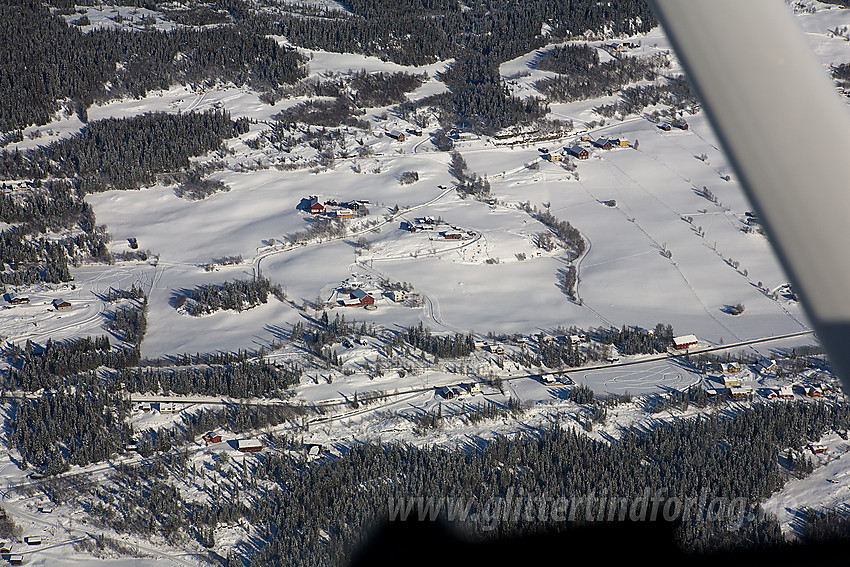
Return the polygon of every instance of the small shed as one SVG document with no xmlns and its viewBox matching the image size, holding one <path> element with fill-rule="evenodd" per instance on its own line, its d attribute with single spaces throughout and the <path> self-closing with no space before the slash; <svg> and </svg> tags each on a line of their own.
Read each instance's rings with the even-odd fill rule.
<svg viewBox="0 0 850 567">
<path fill-rule="evenodd" d="M 3 542 L 0 546 L 0 553 L 9 553 L 12 551 L 13 547 L 13 543 L 9 542 Z"/>
<path fill-rule="evenodd" d="M 19 554 L 14 554 L 16 555 L 10 555 L 8 559 L 9 563 L 12 565 L 21 565 L 23 564 L 24 556 Z"/>
<path fill-rule="evenodd" d="M 400 142 L 404 142 L 405 140 L 405 134 L 402 132 L 395 130 L 390 132 L 389 133 L 388 131 L 386 135 Z"/>
<path fill-rule="evenodd" d="M 677 128 L 684 130 L 688 130 L 689 126 L 687 122 L 681 119 L 680 119 L 673 121 L 672 125 Z"/>
<path fill-rule="evenodd" d="M 43 537 L 41 536 L 28 536 L 24 538 L 24 540 L 28 545 L 41 545 L 43 541 Z"/>
<path fill-rule="evenodd" d="M 596 147 L 606 150 L 609 150 L 613 148 L 613 142 L 607 138 L 599 138 L 593 142 Z"/>
<path fill-rule="evenodd" d="M 237 449 L 241 452 L 258 452 L 262 450 L 263 444 L 259 440 L 253 439 L 240 439 L 237 443 Z"/>
</svg>

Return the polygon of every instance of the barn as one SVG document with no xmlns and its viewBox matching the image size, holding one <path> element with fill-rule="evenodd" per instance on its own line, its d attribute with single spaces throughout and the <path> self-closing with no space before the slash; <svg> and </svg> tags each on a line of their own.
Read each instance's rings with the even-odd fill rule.
<svg viewBox="0 0 850 567">
<path fill-rule="evenodd" d="M 613 148 L 613 145 L 610 139 L 604 138 L 599 138 L 593 142 L 596 147 L 606 150 L 609 150 Z"/>
<path fill-rule="evenodd" d="M 63 300 L 54 300 L 53 305 L 56 310 L 70 310 L 72 307 L 71 303 Z"/>
<path fill-rule="evenodd" d="M 405 135 L 403 132 L 397 131 L 392 131 L 385 134 L 388 136 L 400 142 L 404 142 L 405 140 Z"/>
<path fill-rule="evenodd" d="M 696 336 L 692 334 L 686 335 L 673 338 L 673 345 L 675 349 L 680 350 L 687 349 L 695 346 L 698 344 L 698 340 Z"/>
<path fill-rule="evenodd" d="M 573 156 L 581 160 L 589 159 L 589 153 L 586 148 L 577 145 L 573 145 L 575 146 L 570 147 L 568 151 Z"/>
<path fill-rule="evenodd" d="M 355 288 L 350 294 L 351 300 L 344 300 L 343 304 L 346 306 L 359 306 L 374 305 L 375 301 L 374 297 L 362 288 Z"/>
</svg>

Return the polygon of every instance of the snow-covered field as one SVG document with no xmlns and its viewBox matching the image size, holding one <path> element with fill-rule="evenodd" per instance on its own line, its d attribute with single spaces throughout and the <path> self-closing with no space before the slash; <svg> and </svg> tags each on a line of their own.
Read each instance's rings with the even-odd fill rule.
<svg viewBox="0 0 850 567">
<path fill-rule="evenodd" d="M 131 237 L 157 257 L 150 261 L 73 268 L 74 285 L 21 289 L 31 303 L 0 310 L 0 328 L 5 339 L 18 344 L 101 334 L 108 305 L 99 295 L 139 284 L 149 295 L 148 330 L 141 348 L 143 357 L 267 348 L 297 322 L 318 314 L 311 304 L 332 299 L 337 288 L 349 278 L 409 282 L 423 300 L 416 306 L 379 299 L 375 311 L 328 304 L 329 316 L 342 315 L 392 332 L 421 323 L 435 331 L 519 334 L 552 333 L 555 328 L 672 325 L 677 335 L 695 333 L 705 347 L 808 331 L 809 325 L 799 303 L 772 293 L 788 282 L 765 236 L 744 232 L 749 204 L 703 113 L 687 116 L 689 129 L 664 131 L 643 116 L 612 120 L 588 133 L 593 137 L 627 138 L 631 145 L 607 151 L 589 147 L 589 160 L 576 160 L 578 176 L 560 164 L 540 159 L 539 143 L 498 148 L 488 137 L 457 144 L 470 170 L 491 182 L 491 203 L 458 196 L 449 164 L 451 157 L 430 143 L 435 124 L 399 143 L 381 132 L 411 127 L 401 118 L 375 108 L 364 116 L 372 122 L 371 156 L 340 158 L 329 168 L 277 169 L 282 156 L 244 144 L 266 132 L 273 115 L 302 100 L 289 98 L 268 106 L 252 90 L 225 85 L 201 90 L 179 85 L 138 100 L 121 100 L 91 107 L 88 119 L 130 116 L 150 111 L 183 112 L 221 108 L 256 121 L 248 133 L 227 143 L 236 155 L 223 156 L 229 167 L 211 175 L 231 188 L 196 202 L 177 197 L 174 186 L 159 185 L 136 191 L 112 191 L 87 197 L 101 223 L 108 225 L 114 253 L 126 251 Z M 403 392 L 385 403 L 313 426 L 305 440 L 331 447 L 357 439 L 396 439 L 417 444 L 450 444 L 553 423 L 556 419 L 580 425 L 566 386 L 545 386 L 532 377 L 507 380 L 502 391 L 495 387 L 448 402 L 434 388 L 485 377 L 489 372 L 517 375 L 541 371 L 513 366 L 498 369 L 495 356 L 477 351 L 464 363 L 430 368 L 400 378 L 395 371 L 369 376 L 386 344 L 379 336 L 352 348 L 334 347 L 352 373 L 331 379 L 314 369 L 296 390 L 297 399 L 313 402 L 351 399 L 355 392 Z M 676 360 L 659 360 L 636 365 L 570 372 L 570 378 L 600 394 L 650 395 L 699 383 L 711 388 L 717 381 Z M 812 476 L 789 483 L 770 503 L 782 502 L 782 524 L 790 529 L 800 508 L 846 503 L 850 480 L 847 441 L 828 437 L 829 450 Z M 191 317 L 174 307 L 174 299 L 199 285 L 253 278 L 258 272 L 284 288 L 287 298 L 246 310 Z M 61 565 L 75 561 L 69 542 L 87 530 L 77 512 L 60 506 L 49 515 L 33 509 L 33 500 L 6 493 L 3 505 L 25 528 L 48 536 L 37 555 L 28 555 L 30 564 Z M 287 236 L 306 229 L 314 220 L 297 205 L 312 194 L 325 199 L 368 201 L 369 212 L 346 237 L 290 247 Z M 807 1 L 818 10 L 797 17 L 824 66 L 850 61 L 850 12 Z M 547 228 L 523 209 L 524 202 L 570 223 L 582 233 L 588 249 L 577 261 L 579 302 L 570 300 L 559 283 L 570 263 L 564 249 L 541 250 L 534 239 Z M 372 57 L 307 51 L 311 77 L 362 70 L 428 72 L 430 79 L 408 98 L 417 100 L 446 88 L 433 78 L 448 62 L 420 68 L 404 67 Z M 522 416 L 468 425 L 461 421 L 424 437 L 415 432 L 412 416 L 441 407 L 446 416 L 486 399 L 503 403 L 513 396 L 527 406 Z M 77 133 L 83 125 L 76 116 L 59 115 L 53 123 L 24 130 L 25 140 L 7 147 L 23 150 Z M 533 67 L 547 48 L 501 65 L 515 94 L 534 95 L 532 83 L 547 74 Z M 577 130 L 600 118 L 592 109 L 615 98 L 552 105 L 552 118 L 573 119 Z M 401 224 L 430 215 L 474 236 L 453 242 L 434 234 L 407 232 Z M 608 424 L 590 434 L 601 440 L 616 436 L 619 428 L 648 418 L 638 401 L 613 410 Z M 746 348 L 767 357 L 816 342 L 807 335 Z M 659 29 L 640 39 L 639 56 L 670 48 Z M 0 475 L 8 484 L 25 480 L 8 453 L 0 458 Z M 114 25 L 114 9 L 86 9 L 92 26 Z M 781 386 L 782 381 L 750 373 L 747 382 L 758 391 Z M 176 418 L 149 415 L 136 426 L 157 427 Z M 578 141 L 572 136 L 544 143 L 553 153 Z M 134 541 L 142 555 L 156 555 L 163 546 Z M 109 561 L 109 565 L 150 565 L 150 557 Z M 275 361 L 302 355 L 285 347 L 269 355 Z M 242 256 L 241 264 L 204 266 L 226 256 Z M 398 180 L 405 171 L 417 171 L 419 181 L 405 186 Z M 54 299 L 71 301 L 73 309 L 60 312 L 51 307 Z M 730 315 L 728 307 L 741 303 L 747 307 L 741 315 Z M 172 563 L 193 564 L 191 556 L 170 556 Z M 219 538 L 219 552 L 241 535 Z M 317 6 L 342 9 L 336 1 L 315 0 Z M 192 458 L 210 460 L 211 450 L 198 450 Z M 362 237 L 372 244 L 366 251 L 356 247 Z"/>
</svg>

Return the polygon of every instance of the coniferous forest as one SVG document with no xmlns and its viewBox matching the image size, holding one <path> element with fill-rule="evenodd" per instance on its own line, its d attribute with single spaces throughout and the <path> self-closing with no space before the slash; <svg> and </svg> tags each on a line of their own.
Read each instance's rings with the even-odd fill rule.
<svg viewBox="0 0 850 567">
<path fill-rule="evenodd" d="M 342 367 L 334 345 L 355 335 L 383 343 L 375 361 L 405 353 L 426 362 L 475 356 L 476 342 L 473 333 L 439 334 L 421 324 L 385 332 L 323 312 L 295 323 L 287 340 L 309 362 L 271 363 L 261 351 L 217 352 L 143 361 L 140 348 L 148 325 L 146 295 L 134 284 L 130 290 L 109 290 L 104 335 L 4 346 L 5 363 L 0 374 L 8 447 L 20 453 L 20 466 L 50 477 L 39 487 L 55 501 L 83 505 L 94 529 L 159 537 L 177 546 L 191 539 L 211 549 L 219 527 L 250 526 L 250 534 L 218 562 L 230 565 L 344 565 L 405 498 L 434 498 L 436 515 L 447 518 L 446 497 L 464 497 L 475 506 L 513 494 L 579 497 L 602 494 L 631 504 L 647 490 L 678 498 L 741 498 L 756 515 L 742 520 L 705 516 L 675 522 L 677 544 L 692 553 L 784 544 L 777 518 L 759 507 L 793 475 L 812 471 L 804 449 L 829 431 L 847 437 L 850 409 L 846 403 L 818 402 L 727 404 L 720 395 L 711 408 L 702 386 L 645 402 L 651 414 L 694 405 L 707 410 L 700 416 L 619 430 L 618 437 L 596 442 L 586 435 L 618 401 L 595 398 L 589 386 L 575 386 L 563 397 L 579 407 L 580 425 L 554 416 L 550 426 L 515 435 L 471 439 L 457 447 L 345 440 L 335 455 L 310 462 L 298 433 L 323 420 L 324 405 L 310 408 L 291 399 L 307 369 Z M 84 0 L 0 0 L 0 180 L 28 180 L 0 191 L 0 293 L 14 286 L 73 282 L 72 269 L 85 263 L 148 258 L 149 252 L 109 253 L 110 235 L 83 198 L 94 192 L 137 189 L 165 179 L 183 180 L 175 192 L 195 201 L 229 187 L 203 178 L 189 159 L 226 149 L 226 141 L 248 132 L 252 122 L 220 110 L 89 120 L 91 105 L 183 84 L 205 88 L 221 82 L 252 89 L 264 105 L 299 96 L 332 98 L 292 104 L 272 117 L 277 149 L 311 140 L 318 150 L 341 126 L 369 129 L 365 108 L 396 105 L 400 115 L 426 105 L 440 120 L 437 149 L 452 149 L 446 133 L 454 128 L 487 134 L 544 120 L 549 104 L 611 94 L 668 66 L 665 55 L 644 59 L 624 57 L 601 63 L 594 48 L 568 45 L 548 52 L 535 65 L 556 75 L 534 85 L 546 98 L 517 98 L 499 72 L 500 64 L 554 42 L 646 32 L 657 24 L 643 0 L 347 0 L 336 6 L 267 0 L 211 0 L 205 3 L 155 0 L 112 0 L 112 4 L 152 9 L 175 26 L 169 32 L 155 29 L 156 18 L 137 29 L 89 29 L 77 10 Z M 510 351 L 498 362 L 550 368 L 576 367 L 616 349 L 622 355 L 664 353 L 673 341 L 673 327 L 660 323 L 651 331 L 631 327 L 590 329 L 591 348 L 560 341 Z M 359 53 L 410 66 L 454 60 L 438 77 L 449 90 L 414 103 L 405 96 L 426 82 L 426 74 L 358 72 L 307 79 L 309 60 L 274 37 L 308 49 Z M 260 277 L 180 291 L 172 303 L 195 317 L 225 310 L 242 311 L 285 296 L 281 286 Z M 181 414 L 172 426 L 134 431 L 128 394 L 220 396 L 243 400 Z M 573 520 L 554 522 L 523 514 L 502 522 L 479 514 L 451 524 L 461 536 L 480 542 L 578 527 L 592 504 L 585 499 Z M 597 109 L 602 116 L 634 114 L 659 101 L 678 109 L 698 104 L 683 77 L 673 77 L 666 83 L 626 87 L 621 100 Z M 264 432 L 270 450 L 237 461 L 221 451 L 210 467 L 195 467 L 189 455 L 203 433 L 220 428 L 235 434 Z M 523 209 L 544 226 L 535 243 L 547 252 L 559 244 L 576 260 L 588 245 L 577 228 L 528 202 Z M 51 123 L 60 112 L 84 123 L 78 134 L 29 150 L 5 149 L 30 126 Z M 130 445 L 142 456 L 132 464 L 117 463 L 105 483 L 79 483 L 70 494 L 61 487 L 71 466 L 110 462 Z M 804 519 L 803 539 L 817 542 L 847 535 L 847 515 L 811 510 Z M 457 419 L 473 423 L 519 417 L 526 408 L 510 395 L 503 404 L 488 400 Z M 450 165 L 462 195 L 489 200 L 490 182 L 470 174 L 459 152 Z M 322 219 L 288 237 L 292 244 L 346 234 L 344 223 Z M 436 431 L 451 421 L 440 409 L 409 417 L 417 434 Z M 19 537 L 21 532 L 0 509 L 0 536 Z M 341 403 L 354 410 L 386 392 L 376 391 Z M 575 302 L 575 267 L 564 273 L 562 287 Z M 174 481 L 203 487 L 204 498 L 193 500 Z M 297 141 L 298 122 L 322 128 Z M 834 69 L 836 79 L 850 79 L 847 64 Z M 405 171 L 401 183 L 420 179 L 416 171 Z M 703 372 L 712 361 L 700 357 L 695 366 Z M 291 434 L 277 434 L 270 429 L 283 423 Z M 421 503 L 410 509 L 411 517 L 422 515 Z"/>
<path fill-rule="evenodd" d="M 677 545 L 690 552 L 705 552 L 784 544 L 776 518 L 758 504 L 785 481 L 777 462 L 784 447 L 799 447 L 829 430 L 850 427 L 850 413 L 846 405 L 800 403 L 764 405 L 726 416 L 707 416 L 670 423 L 647 432 L 635 429 L 626 430 L 615 444 L 599 443 L 572 429 L 560 426 L 515 437 L 499 437 L 463 448 L 416 448 L 401 444 L 366 443 L 350 447 L 341 457 L 306 464 L 297 457 L 286 456 L 285 450 L 300 448 L 296 440 L 279 436 L 273 443 L 285 453 L 267 453 L 259 459 L 237 463 L 222 479 L 187 464 L 180 452 L 165 454 L 147 465 L 122 467 L 113 475 L 114 487 L 97 488 L 96 520 L 116 530 L 179 539 L 182 525 L 202 544 L 217 527 L 246 519 L 267 543 L 259 550 L 234 548 L 234 556 L 248 554 L 252 565 L 345 565 L 375 528 L 400 513 L 397 504 L 407 498 L 432 498 L 435 516 L 446 520 L 448 498 L 466 498 L 477 513 L 488 500 L 513 494 L 555 497 L 599 496 L 627 501 L 623 514 L 647 491 L 685 500 L 742 499 L 748 513 L 721 515 L 704 508 L 674 522 Z M 519 514 L 506 520 L 480 513 L 449 523 L 459 534 L 474 541 L 489 541 L 526 534 L 568 530 L 585 524 L 591 499 L 579 504 L 573 519 L 541 521 L 537 514 Z M 151 522 L 149 512 L 133 503 L 147 501 L 154 480 L 165 485 L 166 470 L 179 471 L 188 477 L 214 483 L 214 499 L 204 502 L 186 502 L 177 490 L 161 501 L 160 518 L 173 518 L 168 522 Z M 228 416 L 205 413 L 194 420 L 191 430 L 198 432 L 225 420 L 284 419 L 287 411 L 254 418 L 247 408 Z M 841 517 L 811 514 L 808 537 L 828 536 L 840 527 Z M 418 503 L 409 508 L 409 518 L 430 517 Z M 269 482 L 275 486 L 257 493 L 253 487 Z M 599 515 L 595 507 L 590 511 L 593 520 Z"/>
</svg>

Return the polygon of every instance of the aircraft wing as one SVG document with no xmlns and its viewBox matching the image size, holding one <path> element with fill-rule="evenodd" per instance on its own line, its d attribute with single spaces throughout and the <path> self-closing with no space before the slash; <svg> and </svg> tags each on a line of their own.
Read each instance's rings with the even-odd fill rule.
<svg viewBox="0 0 850 567">
<path fill-rule="evenodd" d="M 770 239 L 846 391 L 850 395 L 850 110 L 831 82 L 827 70 L 817 60 L 786 3 L 779 0 L 649 0 L 652 7 L 672 43 L 749 198 L 762 220 Z"/>
</svg>

